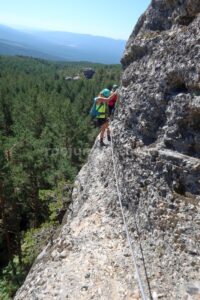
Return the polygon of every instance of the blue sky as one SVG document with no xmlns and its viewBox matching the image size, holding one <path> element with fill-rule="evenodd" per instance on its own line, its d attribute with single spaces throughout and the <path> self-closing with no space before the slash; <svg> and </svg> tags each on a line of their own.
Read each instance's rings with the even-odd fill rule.
<svg viewBox="0 0 200 300">
<path fill-rule="evenodd" d="M 71 0 L 0 0 L 0 24 L 46 29 L 82 33 L 111 37 L 119 39 L 128 39 L 136 22 L 139 17 L 145 10 L 151 2 L 150 0 Z"/>
</svg>

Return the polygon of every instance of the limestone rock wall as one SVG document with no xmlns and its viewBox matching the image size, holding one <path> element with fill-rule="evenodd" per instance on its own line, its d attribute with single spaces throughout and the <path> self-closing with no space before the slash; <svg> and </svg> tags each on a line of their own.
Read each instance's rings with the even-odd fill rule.
<svg viewBox="0 0 200 300">
<path fill-rule="evenodd" d="M 200 1 L 179 1 L 155 0 L 138 22 L 127 44 L 122 61 L 124 69 L 122 77 L 121 101 L 114 123 L 115 152 L 118 157 L 119 167 L 119 175 L 123 180 L 121 187 L 124 197 L 124 202 L 130 213 L 129 222 L 133 232 L 132 237 L 138 248 L 138 258 L 140 258 L 140 253 L 138 240 L 141 239 L 151 289 L 156 290 L 162 299 L 199 299 L 199 266 L 200 244 L 199 236 L 200 232 L 199 212 L 200 204 L 200 44 Z M 139 234 L 135 229 L 137 223 Z"/>
<path fill-rule="evenodd" d="M 116 194 L 115 183 L 113 180 L 113 173 L 111 157 L 111 147 L 101 150 L 97 141 L 89 156 L 88 163 L 83 167 L 76 180 L 73 195 L 73 202 L 65 218 L 61 231 L 58 236 L 53 239 L 38 257 L 35 263 L 27 277 L 25 282 L 15 296 L 16 300 L 22 299 L 33 300 L 37 299 L 52 300 L 62 300 L 69 299 L 73 300 L 84 299 L 111 299 L 115 300 L 128 299 L 139 300 L 139 291 L 135 280 L 131 262 L 129 249 L 127 249 L 127 244 Z"/>
<path fill-rule="evenodd" d="M 121 195 L 133 246 L 147 299 L 185 300 L 200 299 L 199 265 L 200 243 L 200 70 L 200 0 L 153 0 L 148 9 L 139 20 L 128 41 L 122 61 L 123 69 L 119 106 L 112 124 L 115 157 Z M 141 299 L 134 274 L 117 198 L 110 146 L 102 150 L 96 142 L 86 164 L 77 178 L 79 188 L 74 190 L 73 201 L 59 236 L 41 253 L 23 285 L 14 299 L 114 299 Z"/>
</svg>

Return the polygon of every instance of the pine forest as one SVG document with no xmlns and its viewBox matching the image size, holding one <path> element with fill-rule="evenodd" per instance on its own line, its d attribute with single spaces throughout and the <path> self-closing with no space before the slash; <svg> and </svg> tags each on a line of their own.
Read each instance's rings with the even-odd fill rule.
<svg viewBox="0 0 200 300">
<path fill-rule="evenodd" d="M 17 56 L 13 57 L 1 56 L 0 61 L 0 299 L 12 299 L 17 289 L 22 283 L 36 257 L 44 246 L 48 243 L 59 226 L 70 202 L 71 191 L 75 177 L 86 160 L 89 151 L 98 133 L 98 129 L 94 126 L 89 115 L 93 99 L 103 88 L 110 88 L 114 84 L 119 83 L 121 65 L 108 65 L 85 63 L 73 63 L 51 62 L 43 60 Z M 92 79 L 85 78 L 83 74 L 84 68 L 91 68 L 96 72 Z"/>
</svg>

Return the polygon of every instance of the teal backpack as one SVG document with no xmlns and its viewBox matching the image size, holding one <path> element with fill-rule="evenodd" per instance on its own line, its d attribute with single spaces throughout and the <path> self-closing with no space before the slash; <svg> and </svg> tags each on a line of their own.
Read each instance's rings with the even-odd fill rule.
<svg viewBox="0 0 200 300">
<path fill-rule="evenodd" d="M 103 105 L 105 103 L 101 103 L 98 108 L 98 110 L 96 106 L 96 102 L 98 98 L 99 97 L 95 97 L 94 100 L 93 105 L 90 111 L 90 116 L 93 118 L 95 118 L 101 114 L 99 111 L 99 110 Z"/>
</svg>

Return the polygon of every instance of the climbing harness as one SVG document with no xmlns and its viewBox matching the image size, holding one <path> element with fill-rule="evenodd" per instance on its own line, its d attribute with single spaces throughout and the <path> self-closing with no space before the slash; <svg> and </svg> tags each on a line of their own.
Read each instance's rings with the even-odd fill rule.
<svg viewBox="0 0 200 300">
<path fill-rule="evenodd" d="M 142 281 L 137 264 L 136 258 L 134 252 L 131 241 L 127 223 L 126 220 L 126 218 L 123 209 L 121 195 L 119 188 L 119 183 L 116 169 L 116 165 L 114 156 L 113 139 L 112 132 L 111 134 L 111 145 L 112 157 L 114 172 L 116 184 L 117 191 L 118 197 L 119 202 L 123 219 L 124 224 L 128 242 L 131 253 L 132 260 L 135 268 L 136 276 L 140 290 L 141 294 L 143 300 L 148 300 L 148 298 L 146 297 Z"/>
</svg>

